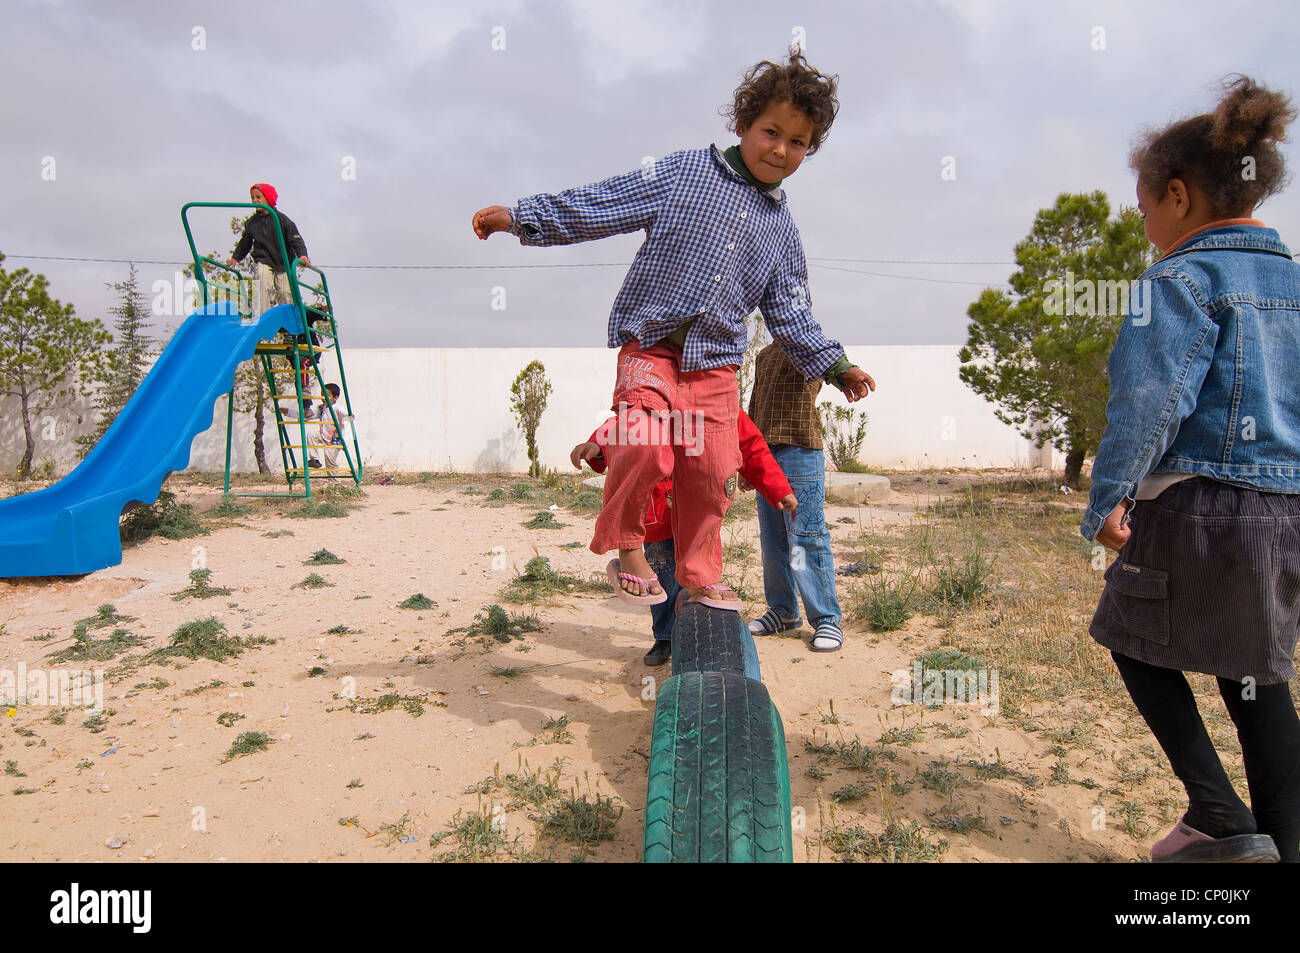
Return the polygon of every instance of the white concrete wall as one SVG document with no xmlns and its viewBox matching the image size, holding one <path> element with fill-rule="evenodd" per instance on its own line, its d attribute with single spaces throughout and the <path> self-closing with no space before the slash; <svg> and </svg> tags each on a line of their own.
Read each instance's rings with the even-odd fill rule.
<svg viewBox="0 0 1300 953">
<path fill-rule="evenodd" d="M 530 360 L 542 360 L 553 390 L 537 436 L 543 464 L 565 470 L 570 450 L 608 416 L 617 352 L 604 348 L 344 349 L 345 367 L 365 465 L 392 471 L 523 471 L 528 467 L 524 441 L 509 410 L 509 385 Z M 958 378 L 958 346 L 849 346 L 848 355 L 876 379 L 878 391 L 855 405 L 869 414 L 870 422 L 861 461 L 870 466 L 894 468 L 947 467 L 1025 467 L 1045 464 L 1049 455 L 1060 469 L 1063 456 L 1040 451 L 995 417 L 991 407 Z M 54 438 L 38 439 L 36 462 L 52 459 L 59 474 L 77 462 L 71 439 L 89 429 L 90 414 L 80 414 L 64 411 L 40 429 Z M 219 470 L 224 466 L 226 410 L 224 397 L 214 404 L 212 428 L 194 438 L 190 469 Z M 14 401 L 0 402 L 0 464 L 10 471 L 22 454 L 22 433 Z M 237 470 L 254 471 L 250 417 L 237 414 L 233 462 Z M 273 427 L 265 428 L 268 461 L 278 466 L 278 447 Z M 844 397 L 828 386 L 820 398 L 843 403 Z M 336 380 L 326 363 L 326 380 Z"/>
</svg>

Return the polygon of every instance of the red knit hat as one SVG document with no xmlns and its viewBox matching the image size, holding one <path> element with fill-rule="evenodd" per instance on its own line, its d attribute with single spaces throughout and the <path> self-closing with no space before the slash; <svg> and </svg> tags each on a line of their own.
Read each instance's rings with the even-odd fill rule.
<svg viewBox="0 0 1300 953">
<path fill-rule="evenodd" d="M 263 194 L 267 202 L 271 207 L 275 207 L 277 202 L 278 194 L 275 188 L 269 184 L 265 183 L 255 183 L 251 188 L 260 190 Z"/>
</svg>

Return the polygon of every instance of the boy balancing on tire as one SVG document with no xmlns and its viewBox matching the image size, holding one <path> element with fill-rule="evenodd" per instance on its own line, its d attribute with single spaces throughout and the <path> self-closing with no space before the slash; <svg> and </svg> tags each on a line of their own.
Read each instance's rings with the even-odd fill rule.
<svg viewBox="0 0 1300 953">
<path fill-rule="evenodd" d="M 675 602 L 680 588 L 676 579 L 675 549 L 671 523 L 673 500 L 673 484 L 670 476 L 655 485 L 645 517 L 644 555 L 666 595 L 664 599 L 654 600 L 652 595 L 639 597 L 650 603 L 655 643 L 643 659 L 648 666 L 662 665 L 671 658 L 671 638 L 676 616 Z M 759 430 L 743 411 L 738 411 L 738 430 L 742 460 L 740 476 L 760 492 L 775 511 L 793 511 L 797 505 L 795 494 Z M 617 418 L 611 418 L 590 436 L 588 441 L 573 448 L 570 459 L 575 468 L 580 468 L 584 459 L 597 474 L 606 472 L 605 448 L 615 433 Z"/>
<path fill-rule="evenodd" d="M 694 602 L 739 611 L 737 595 L 722 583 L 721 525 L 741 462 L 737 425 L 739 402 L 736 376 L 746 343 L 745 315 L 759 307 L 771 332 L 806 378 L 824 377 L 857 401 L 875 387 L 873 379 L 848 361 L 840 344 L 827 339 L 811 315 L 803 247 L 780 186 L 825 139 L 837 111 L 836 80 L 812 69 L 797 50 L 785 65 L 762 61 L 747 72 L 728 111 L 739 146 L 680 151 L 645 167 L 583 187 L 521 199 L 514 208 L 491 206 L 474 213 L 473 228 L 480 239 L 507 230 L 526 245 L 564 245 L 643 229 L 647 234 L 612 308 L 607 345 L 620 349 L 612 407 L 619 415 L 619 434 L 654 432 L 665 418 L 679 424 L 668 440 L 612 440 L 605 452 L 608 464 L 603 506 L 590 547 L 594 553 L 619 552 L 608 568 L 625 602 L 664 601 L 666 597 L 643 553 L 644 518 L 655 484 L 672 475 L 675 491 L 671 517 L 677 579 Z"/>
</svg>

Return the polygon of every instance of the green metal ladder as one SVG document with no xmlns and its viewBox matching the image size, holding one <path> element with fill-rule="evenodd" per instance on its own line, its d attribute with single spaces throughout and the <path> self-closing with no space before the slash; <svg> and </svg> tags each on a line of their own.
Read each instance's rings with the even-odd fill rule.
<svg viewBox="0 0 1300 953">
<path fill-rule="evenodd" d="M 333 475 L 347 473 L 358 486 L 364 476 L 354 424 L 349 449 L 337 410 L 337 402 L 325 402 L 329 419 L 307 419 L 304 383 L 314 374 L 319 395 L 306 396 L 324 401 L 326 389 L 318 356 L 332 351 L 336 357 L 339 385 L 346 417 L 353 415 L 338 337 L 338 331 L 325 273 L 295 257 L 287 272 L 293 304 L 298 311 L 306 335 L 283 335 L 281 340 L 264 341 L 255 346 L 255 360 L 259 360 L 274 411 L 284 473 L 289 487 L 288 493 L 244 493 L 241 497 L 311 498 L 313 472 Z M 223 300 L 234 304 L 242 322 L 253 322 L 253 282 L 245 273 L 197 252 L 187 215 L 190 208 L 244 208 L 274 210 L 262 203 L 193 202 L 183 205 L 182 218 L 193 259 L 195 279 L 202 291 L 204 305 Z M 224 492 L 230 493 L 234 385 L 228 395 Z M 347 467 L 310 467 L 312 451 L 343 451 Z M 330 425 L 340 437 L 340 444 L 322 444 L 317 428 L 314 441 L 309 441 L 308 427 L 318 428 Z M 282 261 L 289 261 L 279 216 L 273 216 Z M 279 401 L 293 398 L 297 412 L 296 422 L 286 418 Z M 299 268 L 314 272 L 320 284 L 307 284 L 298 277 Z M 276 380 L 292 374 L 293 392 L 281 391 Z M 304 289 L 317 295 L 313 304 L 305 304 L 301 295 Z M 216 269 L 220 274 L 210 283 L 204 266 Z M 290 424 L 296 423 L 297 442 L 292 441 Z M 293 491 L 296 480 L 302 480 L 302 492 Z M 327 319 L 329 331 L 321 326 Z"/>
</svg>

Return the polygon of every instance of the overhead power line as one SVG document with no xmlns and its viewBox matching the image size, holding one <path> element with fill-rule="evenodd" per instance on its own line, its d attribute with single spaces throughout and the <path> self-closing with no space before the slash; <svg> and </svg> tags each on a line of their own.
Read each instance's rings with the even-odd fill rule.
<svg viewBox="0 0 1300 953">
<path fill-rule="evenodd" d="M 808 258 L 810 263 L 824 269 L 874 277 L 933 283 L 988 287 L 990 282 L 968 281 L 886 273 L 839 267 L 828 262 L 875 264 L 943 266 L 1011 266 L 1012 262 L 904 259 L 826 258 Z M 394 270 L 427 271 L 585 268 L 629 267 L 630 262 L 586 262 L 582 263 L 493 264 L 485 265 L 448 264 L 398 265 L 354 264 L 322 264 L 317 267 L 329 270 Z M 181 267 L 191 265 L 191 261 L 106 258 L 82 256 L 60 256 L 8 254 L 7 258 L 22 260 L 120 264 L 160 265 Z"/>
</svg>

